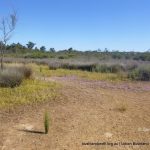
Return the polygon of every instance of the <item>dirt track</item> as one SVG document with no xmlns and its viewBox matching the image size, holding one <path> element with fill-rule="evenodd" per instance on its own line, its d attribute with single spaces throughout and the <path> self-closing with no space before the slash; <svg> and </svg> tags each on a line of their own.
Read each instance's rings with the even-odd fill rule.
<svg viewBox="0 0 150 150">
<path fill-rule="evenodd" d="M 88 150 L 123 149 L 127 149 L 150 150 L 150 145 L 140 146 L 135 146 L 131 145 L 125 146 L 111 146 L 107 144 L 97 146 L 91 145 L 82 145 L 82 143 L 93 142 L 100 142 L 98 143 L 108 142 L 112 143 L 116 142 L 128 142 L 129 144 L 132 142 L 150 142 L 150 108 L 149 110 L 150 102 L 150 83 L 117 84 L 117 85 L 107 82 L 101 82 L 87 81 L 75 78 L 56 77 L 48 80 L 54 80 L 63 84 L 62 90 L 60 91 L 62 96 L 55 101 L 33 107 L 27 106 L 18 109 L 10 113 L 4 112 L 0 112 L 0 148 L 3 150 Z M 49 111 L 51 118 L 51 123 L 50 130 L 48 135 L 43 134 L 43 116 L 45 109 Z M 122 112 L 118 109 L 125 107 L 126 111 Z"/>
</svg>

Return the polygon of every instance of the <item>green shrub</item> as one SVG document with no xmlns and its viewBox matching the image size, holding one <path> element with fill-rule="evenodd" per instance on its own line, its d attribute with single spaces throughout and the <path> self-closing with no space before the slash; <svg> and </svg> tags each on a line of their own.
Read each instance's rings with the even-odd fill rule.
<svg viewBox="0 0 150 150">
<path fill-rule="evenodd" d="M 77 68 L 78 69 L 80 70 L 92 72 L 96 67 L 96 64 L 81 64 L 83 65 L 78 65 Z"/>
<path fill-rule="evenodd" d="M 64 63 L 60 63 L 56 62 L 54 63 L 50 63 L 49 66 L 50 71 L 51 70 L 55 70 L 59 68 L 72 70 L 76 70 L 76 69 L 84 71 L 88 71 L 92 72 L 93 70 L 94 67 L 95 69 L 95 64 L 78 64 Z"/>
<path fill-rule="evenodd" d="M 48 134 L 49 128 L 49 116 L 47 112 L 45 112 L 44 118 L 44 122 L 45 134 Z"/>
<path fill-rule="evenodd" d="M 59 68 L 67 69 L 72 70 L 77 70 L 75 69 L 79 70 L 93 72 L 109 73 L 117 73 L 123 71 L 124 69 L 121 65 L 115 64 L 117 65 L 111 65 L 101 64 L 103 65 L 96 64 L 90 63 L 92 64 L 84 63 L 86 64 L 82 64 L 78 63 L 80 64 L 74 63 L 76 64 L 68 63 L 53 63 L 49 64 L 49 69 L 55 70 Z"/>
<path fill-rule="evenodd" d="M 75 56 L 75 54 L 68 54 L 67 57 L 70 58 L 74 58 Z"/>
<path fill-rule="evenodd" d="M 40 65 L 40 69 L 39 67 L 40 72 L 42 72 L 42 67 Z"/>
<path fill-rule="evenodd" d="M 130 79 L 134 80 L 149 81 L 150 81 L 150 68 L 142 67 L 144 68 L 139 68 L 135 69 L 132 71 L 128 73 L 128 78 L 132 78 Z"/>
<path fill-rule="evenodd" d="M 68 59 L 68 57 L 64 55 L 65 56 L 58 56 L 58 59 Z"/>
<path fill-rule="evenodd" d="M 98 63 L 93 71 L 97 72 L 106 73 L 117 73 L 123 71 L 124 71 L 124 70 L 123 66 L 119 65 L 120 64 L 108 65 L 104 64 L 100 65 Z"/>
<path fill-rule="evenodd" d="M 125 68 L 125 71 L 130 71 L 134 70 L 138 68 L 138 65 L 136 64 L 129 64 L 131 65 L 127 65 Z"/>
<path fill-rule="evenodd" d="M 31 78 L 31 77 L 33 73 L 32 69 L 30 67 L 24 66 L 20 66 L 22 67 L 18 67 L 18 71 L 23 74 L 24 78 L 27 79 Z"/>
<path fill-rule="evenodd" d="M 118 64 L 115 64 L 111 66 L 111 73 L 117 73 L 123 71 L 124 71 L 124 67 Z"/>
<path fill-rule="evenodd" d="M 20 85 L 22 83 L 23 79 L 23 75 L 19 72 L 15 71 L 17 70 L 13 70 L 9 69 L 11 70 L 6 69 L 6 70 L 1 71 L 0 76 L 0 87 L 9 87 L 13 88 Z"/>
<path fill-rule="evenodd" d="M 0 70 L 0 87 L 9 87 L 13 88 L 20 85 L 22 83 L 23 79 L 27 79 L 31 77 L 32 75 L 32 69 L 30 67 L 24 66 L 13 66 L 9 67 L 5 67 L 4 70 Z"/>
<path fill-rule="evenodd" d="M 61 64 L 57 62 L 52 62 L 54 63 L 49 63 L 49 69 L 51 70 L 55 70 L 59 68 L 61 68 Z"/>
<path fill-rule="evenodd" d="M 34 52 L 25 54 L 23 57 L 26 58 L 35 58 L 33 59 L 38 58 L 49 58 L 53 57 L 53 56 L 45 52 L 43 52 L 37 51 L 39 52 Z"/>
<path fill-rule="evenodd" d="M 106 73 L 108 72 L 108 66 L 104 64 L 102 65 L 96 65 L 95 69 L 93 71 L 97 72 Z"/>
</svg>

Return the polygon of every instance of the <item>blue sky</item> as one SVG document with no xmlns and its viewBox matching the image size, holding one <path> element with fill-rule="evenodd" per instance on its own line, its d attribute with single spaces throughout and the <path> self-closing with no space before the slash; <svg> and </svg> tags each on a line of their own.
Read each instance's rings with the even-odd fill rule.
<svg viewBox="0 0 150 150">
<path fill-rule="evenodd" d="M 72 47 L 75 49 L 84 50 L 94 50 L 99 48 L 102 49 L 107 48 L 111 50 L 124 50 L 128 51 L 131 50 L 144 51 L 150 48 L 150 0 L 0 0 L 0 17 L 8 14 L 11 10 L 11 8 L 16 8 L 18 15 L 18 21 L 16 29 L 10 42 L 19 42 L 25 45 L 28 41 L 32 41 L 36 43 L 38 47 L 45 45 L 47 49 L 53 47 L 58 50 L 67 48 Z"/>
</svg>

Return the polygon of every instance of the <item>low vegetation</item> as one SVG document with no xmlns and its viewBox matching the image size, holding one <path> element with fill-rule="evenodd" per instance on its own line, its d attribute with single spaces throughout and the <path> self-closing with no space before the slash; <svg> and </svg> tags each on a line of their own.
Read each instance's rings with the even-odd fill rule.
<svg viewBox="0 0 150 150">
<path fill-rule="evenodd" d="M 122 60 L 120 64 L 118 61 L 110 62 L 112 61 L 105 62 L 107 61 L 101 62 L 95 63 L 95 62 L 79 61 L 72 60 L 64 61 L 53 60 L 43 59 L 24 59 L 20 58 L 16 59 L 11 58 L 7 58 L 6 60 L 5 58 L 5 63 L 10 64 L 15 62 L 19 63 L 27 64 L 26 65 L 23 66 L 29 66 L 28 64 L 32 64 L 34 63 L 38 65 L 30 65 L 32 67 L 30 68 L 26 67 L 28 68 L 25 69 L 27 74 L 31 74 L 33 73 L 32 68 L 35 72 L 36 69 L 36 74 L 39 74 L 45 76 L 61 76 L 76 75 L 80 77 L 97 80 L 125 80 L 150 81 L 149 72 L 150 68 L 150 64 L 146 62 L 138 62 L 134 61 L 124 62 Z"/>
<path fill-rule="evenodd" d="M 61 86 L 53 82 L 49 82 L 32 79 L 26 79 L 28 80 L 23 80 L 22 84 L 20 86 L 13 88 L 0 88 L 0 98 L 1 96 L 0 104 L 0 108 L 5 107 L 10 107 L 23 104 L 29 104 L 46 101 L 49 100 L 53 100 L 58 96 L 57 89 Z"/>
<path fill-rule="evenodd" d="M 23 79 L 23 75 L 19 72 L 18 72 L 15 70 L 10 70 L 7 69 L 3 70 L 0 74 L 0 87 L 9 87 L 13 88 L 20 85 L 22 83 Z"/>
<path fill-rule="evenodd" d="M 123 112 L 122 113 L 126 111 L 127 110 L 127 106 L 124 104 L 121 105 L 117 108 L 119 112 Z"/>
<path fill-rule="evenodd" d="M 44 115 L 44 124 L 45 134 L 48 134 L 49 128 L 49 116 L 47 110 Z"/>
<path fill-rule="evenodd" d="M 123 79 L 122 77 L 124 77 L 128 78 L 132 80 L 149 81 L 150 81 L 150 65 L 147 65 L 147 67 L 145 67 L 138 65 L 133 64 L 127 65 L 111 64 L 112 65 L 104 64 L 79 64 L 65 63 L 61 63 L 55 62 L 57 63 L 50 63 L 49 65 L 49 69 L 52 70 L 61 69 L 75 70 L 79 70 L 91 72 L 104 73 L 115 74 L 119 74 L 117 75 L 120 79 L 120 77 Z"/>
<path fill-rule="evenodd" d="M 124 70 L 128 68 L 124 68 L 128 66 L 125 66 L 117 64 L 107 65 L 108 64 L 103 64 L 87 63 L 60 63 L 56 62 L 54 63 L 50 63 L 49 65 L 49 69 L 52 70 L 60 69 L 60 68 L 72 70 L 79 70 L 93 72 L 108 73 L 117 73 L 122 71 L 126 71 Z"/>
<path fill-rule="evenodd" d="M 49 70 L 49 67 L 46 65 L 39 65 L 41 66 L 34 64 L 30 64 L 30 65 L 33 69 L 36 74 L 36 75 L 46 77 L 50 77 L 55 76 L 59 77 L 68 76 L 75 76 L 80 77 L 85 79 L 96 80 L 101 80 L 116 81 L 127 80 L 127 78 L 120 74 L 108 73 L 102 73 L 92 72 L 77 70 L 62 69 L 58 69 L 54 70 L 55 69 Z"/>
<path fill-rule="evenodd" d="M 126 66 L 120 65 L 110 66 L 100 65 L 100 68 L 101 67 L 99 71 L 94 70 L 90 71 L 86 68 L 92 67 L 95 65 L 80 65 L 75 67 L 71 67 L 74 65 L 68 65 L 67 67 L 66 63 L 63 67 L 65 68 L 57 67 L 58 63 L 55 63 L 48 66 L 49 65 L 38 64 L 38 65 L 33 63 L 24 65 L 19 64 L 15 64 L 9 63 L 10 64 L 5 64 L 5 69 L 0 71 L 0 95 L 1 99 L 0 103 L 0 107 L 17 105 L 24 104 L 29 104 L 31 103 L 44 101 L 50 99 L 54 99 L 57 95 L 57 89 L 61 86 L 53 82 L 48 82 L 44 80 L 40 80 L 39 81 L 40 77 L 63 76 L 75 76 L 80 77 L 85 79 L 96 80 L 120 81 L 132 80 L 136 80 L 149 81 L 150 79 L 150 70 L 148 66 L 148 64 L 147 67 L 139 67 L 139 65 L 130 65 Z M 34 79 L 34 76 L 36 76 L 36 79 Z"/>
<path fill-rule="evenodd" d="M 20 85 L 22 83 L 23 79 L 27 79 L 31 78 L 32 74 L 32 70 L 31 68 L 24 65 L 18 65 L 20 66 L 15 65 L 17 66 L 13 65 L 15 66 L 6 66 L 4 69 L 0 70 L 0 87 L 9 87 L 13 88 Z"/>
<path fill-rule="evenodd" d="M 18 67 L 18 71 L 22 73 L 25 79 L 30 79 L 32 76 L 33 72 L 31 68 L 31 67 L 23 65 L 24 66 Z"/>
<path fill-rule="evenodd" d="M 148 81 L 150 81 L 150 67 L 144 67 L 140 68 L 137 68 L 131 71 L 128 75 L 128 77 L 132 79 L 133 80 Z"/>
</svg>

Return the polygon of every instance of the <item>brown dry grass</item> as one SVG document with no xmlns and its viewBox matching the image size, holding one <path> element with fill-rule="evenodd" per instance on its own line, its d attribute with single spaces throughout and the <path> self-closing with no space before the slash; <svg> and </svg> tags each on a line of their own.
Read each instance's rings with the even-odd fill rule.
<svg viewBox="0 0 150 150">
<path fill-rule="evenodd" d="M 49 78 L 46 80 L 54 80 L 63 84 L 63 87 L 60 92 L 62 96 L 57 100 L 35 106 L 31 107 L 27 107 L 19 108 L 15 110 L 10 110 L 10 112 L 2 111 L 0 114 L 0 145 L 3 150 L 42 150 L 96 150 L 115 149 L 123 150 L 127 149 L 130 150 L 134 149 L 143 150 L 149 150 L 150 146 L 86 146 L 82 145 L 82 142 L 133 142 L 131 141 L 140 142 L 150 142 L 150 116 L 147 114 L 150 114 L 150 92 L 145 90 L 134 90 L 139 85 L 136 83 L 130 84 L 130 89 L 111 88 L 109 81 L 106 87 L 98 86 L 95 82 L 91 81 L 88 82 L 83 80 L 73 79 L 69 80 L 68 77 L 64 78 L 60 77 L 61 78 Z M 43 123 L 43 115 L 46 109 L 50 113 L 51 119 L 51 124 L 48 135 L 42 134 L 44 132 Z M 121 104 L 126 104 L 127 110 L 122 112 L 118 111 L 118 105 L 120 109 Z M 146 83 L 140 83 L 141 88 Z M 150 86 L 148 82 L 146 86 Z"/>
</svg>

